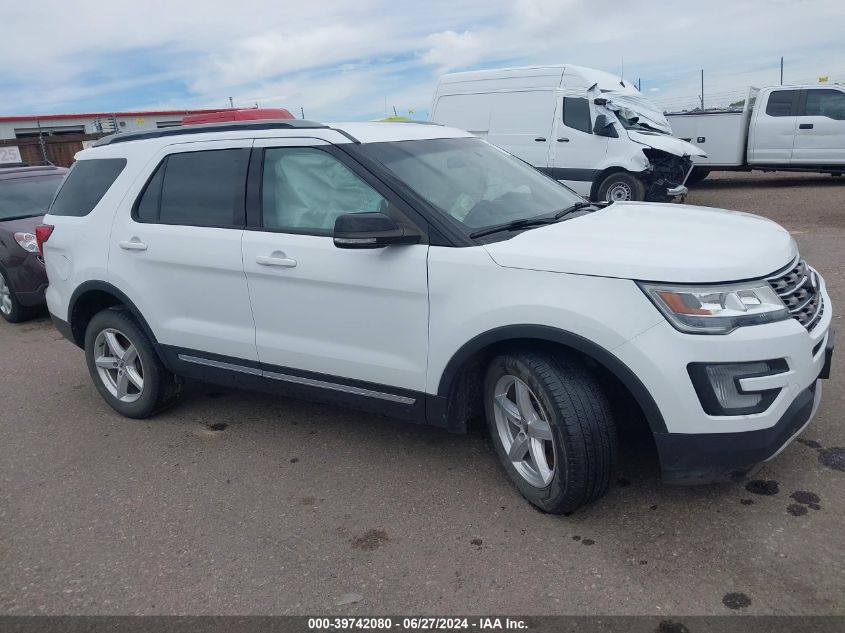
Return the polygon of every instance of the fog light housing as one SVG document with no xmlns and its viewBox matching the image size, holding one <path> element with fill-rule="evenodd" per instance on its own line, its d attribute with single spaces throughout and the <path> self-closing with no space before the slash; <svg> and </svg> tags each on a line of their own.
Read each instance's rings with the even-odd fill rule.
<svg viewBox="0 0 845 633">
<path fill-rule="evenodd" d="M 771 360 L 739 363 L 689 363 L 687 370 L 705 413 L 716 416 L 743 415 L 761 413 L 768 409 L 781 390 L 781 387 L 757 391 L 749 391 L 742 389 L 739 379 L 774 375 L 788 371 L 788 366 L 784 358 Z"/>
</svg>

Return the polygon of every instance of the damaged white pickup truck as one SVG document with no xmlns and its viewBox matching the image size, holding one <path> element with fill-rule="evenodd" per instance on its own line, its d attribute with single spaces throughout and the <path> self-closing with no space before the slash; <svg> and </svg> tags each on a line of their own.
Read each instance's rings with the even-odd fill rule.
<svg viewBox="0 0 845 633">
<path fill-rule="evenodd" d="M 667 201 L 683 200 L 687 192 L 685 182 L 691 170 L 693 156 L 706 156 L 700 148 L 672 136 L 672 130 L 662 111 L 643 97 L 633 84 L 607 72 L 571 65 L 558 65 L 443 74 L 439 79 L 430 112 L 431 122 L 462 128 L 519 157 L 592 200 L 610 201 L 633 200 Z"/>
</svg>

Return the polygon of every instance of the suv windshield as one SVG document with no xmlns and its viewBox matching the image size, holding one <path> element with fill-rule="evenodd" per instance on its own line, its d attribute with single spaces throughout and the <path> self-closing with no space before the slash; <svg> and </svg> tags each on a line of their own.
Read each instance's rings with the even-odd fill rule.
<svg viewBox="0 0 845 633">
<path fill-rule="evenodd" d="M 559 183 L 547 177 L 529 165 L 499 149 L 477 138 L 451 138 L 362 144 L 359 149 L 362 153 L 382 164 L 416 193 L 440 211 L 457 221 L 469 232 L 514 221 L 549 216 L 583 201 L 581 197 Z"/>
<path fill-rule="evenodd" d="M 0 180 L 0 221 L 45 214 L 62 180 L 63 175 L 49 175 L 47 176 L 32 176 Z"/>
</svg>

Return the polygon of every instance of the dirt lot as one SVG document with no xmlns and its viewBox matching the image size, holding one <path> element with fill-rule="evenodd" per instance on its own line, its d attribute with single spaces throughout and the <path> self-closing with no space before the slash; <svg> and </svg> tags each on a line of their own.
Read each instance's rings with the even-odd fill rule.
<svg viewBox="0 0 845 633">
<path fill-rule="evenodd" d="M 323 406 L 193 384 L 179 406 L 150 421 L 129 421 L 114 414 L 97 395 L 84 367 L 82 354 L 42 319 L 18 327 L 0 325 L 0 614 L 132 613 L 235 614 L 327 613 L 696 614 L 820 614 L 845 613 L 845 471 L 833 448 L 845 446 L 845 369 L 840 352 L 818 416 L 802 437 L 760 474 L 778 492 L 758 495 L 741 485 L 677 488 L 661 485 L 652 453 L 644 446 L 625 451 L 617 483 L 603 500 L 569 518 L 545 515 L 529 507 L 505 479 L 486 437 L 479 433 L 462 437 Z M 695 189 L 687 202 L 758 212 L 792 229 L 805 257 L 824 273 L 835 304 L 835 323 L 842 331 L 845 294 L 845 177 L 715 174 Z"/>
</svg>

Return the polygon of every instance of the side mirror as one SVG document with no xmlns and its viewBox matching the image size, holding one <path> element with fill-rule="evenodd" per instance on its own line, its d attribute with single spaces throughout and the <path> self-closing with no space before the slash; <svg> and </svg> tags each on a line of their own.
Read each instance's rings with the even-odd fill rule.
<svg viewBox="0 0 845 633">
<path fill-rule="evenodd" d="M 607 115 L 599 114 L 596 118 L 593 131 L 596 135 L 613 138 L 618 138 L 618 133 L 613 123 L 608 119 Z"/>
<path fill-rule="evenodd" d="M 411 244 L 419 242 L 421 236 L 413 234 L 409 234 L 391 218 L 384 213 L 376 212 L 350 213 L 341 215 L 336 218 L 333 236 L 335 246 L 339 248 L 354 249 L 366 249 L 381 248 L 389 245 L 400 244 Z"/>
</svg>

